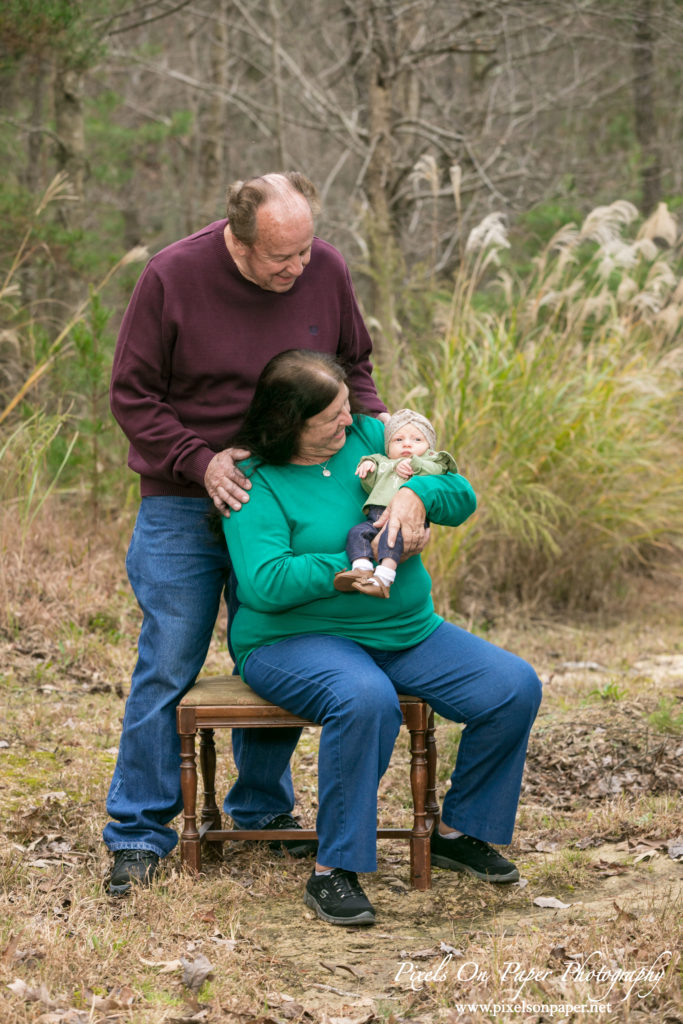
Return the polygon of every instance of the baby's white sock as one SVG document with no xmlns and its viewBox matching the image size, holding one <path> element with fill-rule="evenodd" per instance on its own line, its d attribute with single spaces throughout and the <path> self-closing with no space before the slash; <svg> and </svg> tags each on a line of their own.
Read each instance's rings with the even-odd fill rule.
<svg viewBox="0 0 683 1024">
<path fill-rule="evenodd" d="M 382 581 L 385 585 L 389 586 L 394 582 L 396 575 L 396 570 L 390 568 L 379 564 L 374 571 L 374 575 Z"/>
<path fill-rule="evenodd" d="M 356 570 L 357 569 L 369 571 L 373 571 L 373 564 L 370 560 L 363 558 L 359 558 L 352 561 L 352 569 Z"/>
</svg>

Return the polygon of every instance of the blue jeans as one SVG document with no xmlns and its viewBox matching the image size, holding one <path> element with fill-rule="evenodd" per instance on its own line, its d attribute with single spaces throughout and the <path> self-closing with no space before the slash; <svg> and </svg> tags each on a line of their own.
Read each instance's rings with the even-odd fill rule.
<svg viewBox="0 0 683 1024">
<path fill-rule="evenodd" d="M 174 710 L 203 667 L 223 595 L 227 599 L 231 565 L 224 539 L 212 530 L 209 518 L 213 502 L 204 498 L 143 497 L 126 561 L 130 582 L 143 614 L 137 659 L 126 704 L 118 757 L 107 801 L 107 810 L 112 819 L 104 828 L 104 840 L 109 849 L 146 849 L 165 857 L 177 844 L 177 834 L 169 825 L 182 808 L 180 784 L 180 752 Z M 226 810 L 242 828 L 258 827 L 295 804 L 288 761 L 299 737 L 299 729 L 234 731 L 233 744 L 239 776 L 226 801 Z"/>
<path fill-rule="evenodd" d="M 529 734 L 541 699 L 541 684 L 533 668 L 520 658 L 449 623 L 443 623 L 425 641 L 403 651 L 382 651 L 329 635 L 295 637 L 253 651 L 244 667 L 244 678 L 257 693 L 295 713 L 322 724 L 319 755 L 318 862 L 324 865 L 363 872 L 376 870 L 377 788 L 387 767 L 401 721 L 397 692 L 423 697 L 439 715 L 464 724 L 456 761 L 442 808 L 442 819 L 451 827 L 490 843 L 507 844 L 512 837 Z"/>
<path fill-rule="evenodd" d="M 395 544 L 390 546 L 387 539 L 387 531 L 380 532 L 377 548 L 377 559 L 372 550 L 372 543 L 377 537 L 377 530 L 374 525 L 386 509 L 382 506 L 370 505 L 366 511 L 366 519 L 352 528 L 348 533 L 345 548 L 348 559 L 352 564 L 356 559 L 365 558 L 380 563 L 385 558 L 390 558 L 399 563 L 404 550 L 403 537 L 400 528 L 397 534 Z"/>
</svg>

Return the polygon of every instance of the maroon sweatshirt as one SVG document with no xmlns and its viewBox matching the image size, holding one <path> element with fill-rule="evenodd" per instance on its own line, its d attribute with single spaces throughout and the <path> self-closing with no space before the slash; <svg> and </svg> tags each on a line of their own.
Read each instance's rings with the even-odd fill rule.
<svg viewBox="0 0 683 1024">
<path fill-rule="evenodd" d="M 348 268 L 337 249 L 315 237 L 310 262 L 288 293 L 266 291 L 242 277 L 228 251 L 223 234 L 227 221 L 221 220 L 165 248 L 150 260 L 139 280 L 121 324 L 113 365 L 110 395 L 112 412 L 130 441 L 129 466 L 141 476 L 141 495 L 205 496 L 204 474 L 214 454 L 227 446 L 241 424 L 263 366 L 275 355 L 289 348 L 308 348 L 339 356 L 349 372 L 350 384 L 369 412 L 385 412 L 371 377 L 371 341 L 356 301 Z"/>
</svg>

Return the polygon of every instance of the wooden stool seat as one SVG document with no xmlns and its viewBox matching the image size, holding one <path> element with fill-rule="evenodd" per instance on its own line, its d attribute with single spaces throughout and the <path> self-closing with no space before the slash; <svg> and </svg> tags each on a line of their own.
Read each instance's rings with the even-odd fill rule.
<svg viewBox="0 0 683 1024">
<path fill-rule="evenodd" d="M 195 872 L 201 871 L 201 841 L 219 844 L 234 840 L 315 839 L 317 835 L 313 829 L 262 830 L 224 829 L 215 797 L 216 754 L 213 731 L 218 728 L 256 728 L 318 725 L 288 712 L 260 697 L 236 675 L 201 677 L 178 705 L 176 715 L 181 747 L 181 783 L 184 821 L 180 844 L 182 864 Z M 410 733 L 410 777 L 413 805 L 413 828 L 378 828 L 377 838 L 405 838 L 410 842 L 410 874 L 412 886 L 421 891 L 431 887 L 430 838 L 433 829 L 438 826 L 439 808 L 436 798 L 436 749 L 432 708 L 421 699 L 405 695 L 398 695 L 404 723 Z M 200 735 L 200 764 L 204 789 L 204 802 L 198 829 L 196 815 L 197 781 L 195 738 L 198 731 Z"/>
</svg>

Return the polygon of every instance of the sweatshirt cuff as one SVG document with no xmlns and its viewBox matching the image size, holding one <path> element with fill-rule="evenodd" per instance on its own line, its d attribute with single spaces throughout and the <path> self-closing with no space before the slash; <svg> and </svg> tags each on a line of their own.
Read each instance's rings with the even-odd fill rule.
<svg viewBox="0 0 683 1024">
<path fill-rule="evenodd" d="M 184 475 L 189 479 L 205 487 L 205 476 L 207 468 L 214 457 L 217 453 L 208 448 L 201 448 L 193 453 L 187 460 L 184 467 Z"/>
</svg>

